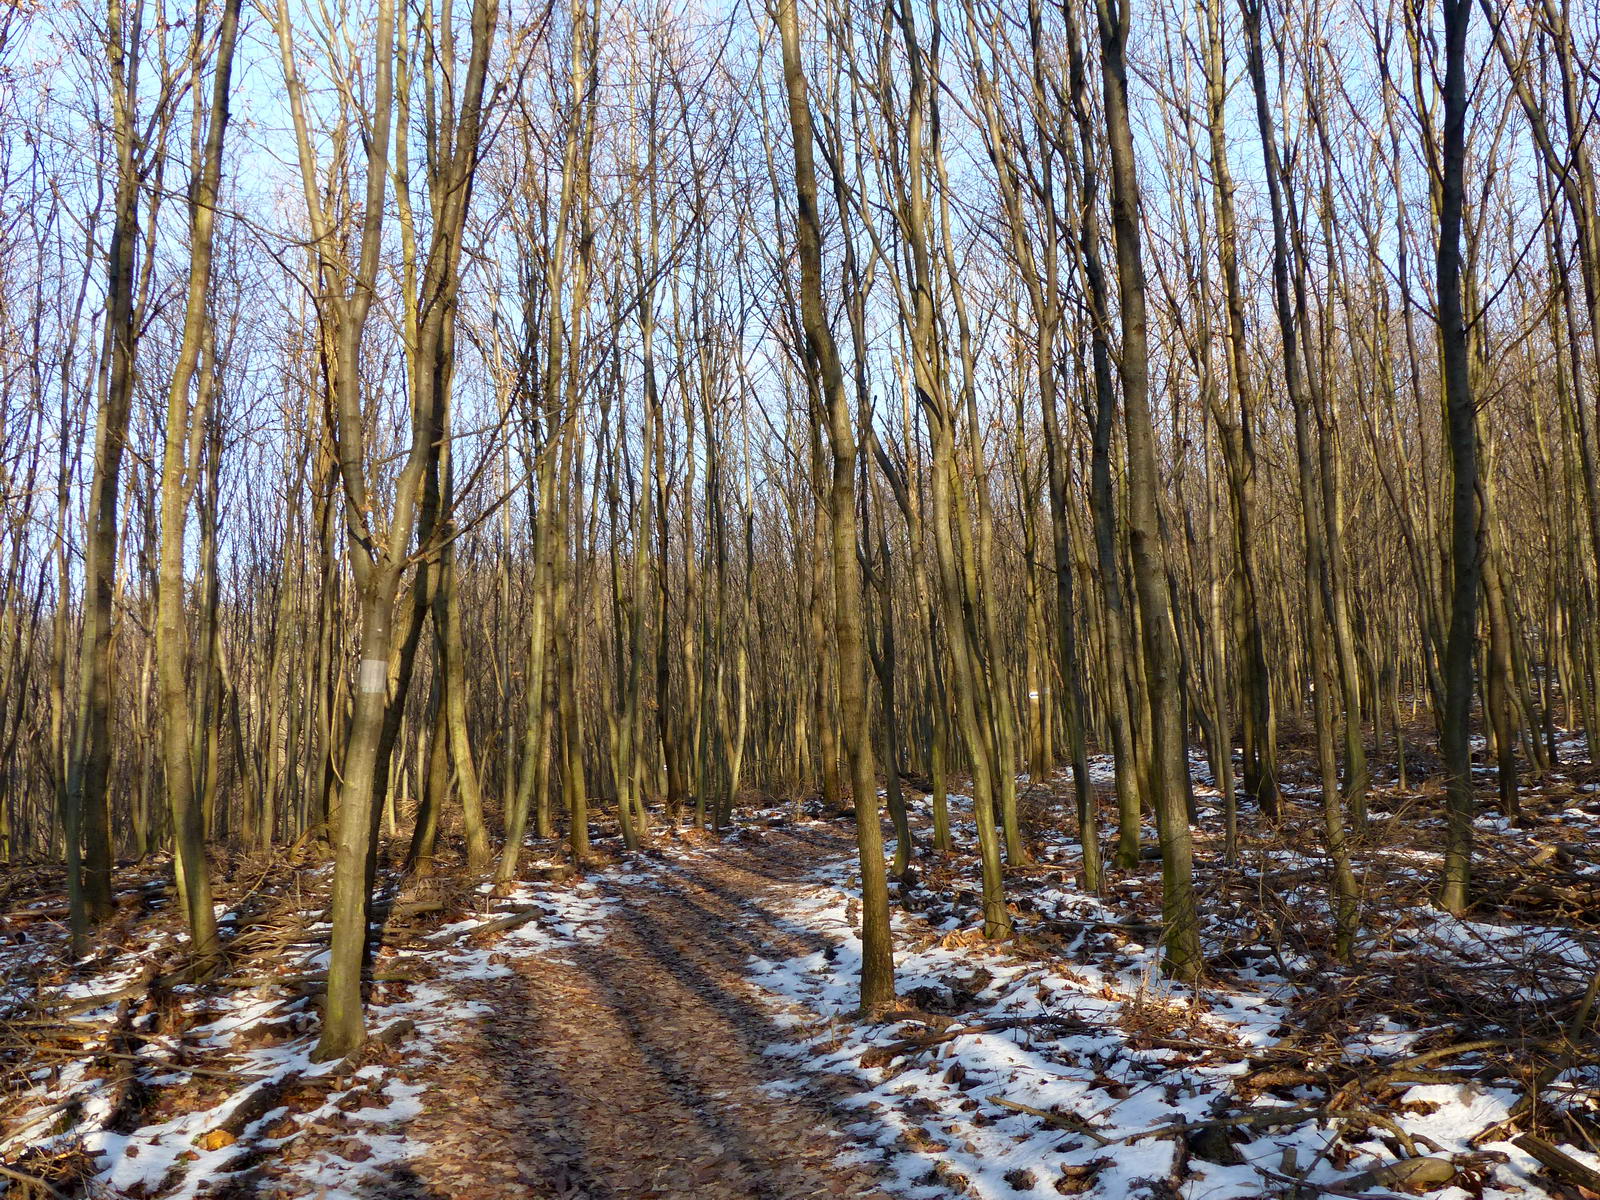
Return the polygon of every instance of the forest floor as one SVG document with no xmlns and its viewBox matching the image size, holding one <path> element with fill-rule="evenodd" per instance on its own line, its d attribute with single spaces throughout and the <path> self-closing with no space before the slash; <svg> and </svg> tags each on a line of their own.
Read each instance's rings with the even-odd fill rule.
<svg viewBox="0 0 1600 1200">
<path fill-rule="evenodd" d="M 1292 779 L 1287 819 L 1272 828 L 1247 813 L 1240 862 L 1221 863 L 1215 797 L 1197 763 L 1201 826 L 1198 871 L 1209 979 L 1193 994 L 1158 975 L 1159 864 L 1147 862 L 1099 897 L 1081 892 L 1063 779 L 1025 790 L 1035 863 L 1007 872 L 1019 937 L 996 947 L 977 936 L 975 859 L 921 855 L 912 878 L 894 883 L 899 1010 L 870 1025 L 852 1017 L 859 965 L 852 828 L 791 809 L 758 811 L 728 835 L 663 831 L 652 850 L 625 857 L 610 850 L 580 878 L 542 845 L 517 886 L 499 897 L 455 872 L 392 885 L 373 967 L 370 1047 L 353 1061 L 313 1065 L 314 1007 L 326 947 L 326 867 L 309 858 L 225 862 L 217 890 L 231 949 L 228 972 L 200 987 L 160 974 L 182 955 L 160 864 L 121 877 L 118 923 L 102 955 L 63 964 L 50 871 L 12 872 L 0 897 L 0 1063 L 0 1195 L 157 1196 L 704 1198 L 1150 1196 L 1210 1200 L 1265 1196 L 1593 1197 L 1599 1190 L 1600 1064 L 1592 1039 L 1564 1037 L 1600 959 L 1600 770 L 1569 766 L 1526 792 L 1522 818 L 1480 817 L 1479 901 L 1469 920 L 1445 917 L 1427 905 L 1438 858 L 1438 788 L 1374 790 L 1372 827 L 1359 843 L 1364 929 L 1354 966 L 1332 961 L 1312 798 Z M 961 845 L 973 844 L 969 808 L 952 798 Z M 918 842 L 926 836 L 926 801 L 916 802 Z"/>
</svg>

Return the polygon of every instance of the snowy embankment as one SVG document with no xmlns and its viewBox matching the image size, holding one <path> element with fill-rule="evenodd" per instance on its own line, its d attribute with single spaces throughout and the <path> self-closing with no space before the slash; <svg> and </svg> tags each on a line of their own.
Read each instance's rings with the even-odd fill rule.
<svg viewBox="0 0 1600 1200">
<path fill-rule="evenodd" d="M 1114 1200 L 1139 1195 L 1215 1200 L 1272 1195 L 1433 1195 L 1452 1199 L 1568 1196 L 1502 1128 L 1526 1089 L 1514 1061 L 1523 1022 L 1468 1024 L 1416 1003 L 1415 989 L 1482 988 L 1489 1014 L 1526 1010 L 1581 991 L 1597 966 L 1596 940 L 1566 927 L 1456 920 L 1428 908 L 1422 893 L 1405 902 L 1392 879 L 1432 872 L 1403 854 L 1386 869 L 1373 858 L 1364 877 L 1384 882 L 1366 914 L 1359 969 L 1338 970 L 1311 939 L 1286 929 L 1296 921 L 1327 924 L 1320 864 L 1305 851 L 1261 847 L 1241 874 L 1258 889 L 1254 903 L 1233 903 L 1228 887 L 1202 894 L 1202 928 L 1212 977 L 1197 994 L 1161 978 L 1156 944 L 1159 888 L 1152 868 L 1096 898 L 1076 888 L 1079 845 L 1064 833 L 1044 834 L 1035 847 L 1041 863 L 1007 879 L 1020 937 L 1013 946 L 989 946 L 978 936 L 975 865 L 969 858 L 924 868 L 927 878 L 895 892 L 896 983 L 905 1008 L 878 1025 L 853 1020 L 859 974 L 858 901 L 849 861 L 819 867 L 814 888 L 784 909 L 784 920 L 826 947 L 802 958 L 751 962 L 752 980 L 770 996 L 793 1037 L 768 1052 L 794 1063 L 795 1083 L 826 1081 L 861 1118 L 852 1131 L 907 1198 L 974 1196 L 1002 1200 L 1081 1194 Z M 1561 1132 L 1561 1108 L 1580 1122 L 1594 1121 L 1600 1077 L 1591 1065 L 1552 1074 L 1544 1088 L 1542 1132 L 1579 1165 L 1600 1171 L 1600 1156 Z M 1586 808 L 1558 811 L 1556 821 L 1600 823 L 1588 792 Z"/>
<path fill-rule="evenodd" d="M 378 950 L 367 1020 L 375 1042 L 354 1061 L 312 1062 L 317 1027 L 315 1009 L 326 964 L 328 924 L 314 919 L 297 928 L 266 974 L 245 977 L 238 971 L 205 985 L 128 989 L 141 978 L 140 963 L 181 948 L 181 935 L 169 932 L 111 955 L 64 986 L 48 991 L 11 984 L 0 996 L 0 1007 L 20 1035 L 30 1025 L 44 1046 L 72 1049 L 39 1053 L 0 1107 L 0 1163 L 29 1176 L 81 1181 L 94 1195 L 188 1197 L 235 1188 L 255 1194 L 314 1194 L 329 1200 L 350 1195 L 424 1148 L 406 1137 L 406 1124 L 422 1109 L 424 1088 L 402 1078 L 436 1053 L 436 1043 L 481 1015 L 479 1003 L 459 998 L 460 983 L 512 974 L 511 959 L 560 955 L 561 948 L 600 937 L 611 905 L 592 881 L 569 886 L 522 882 L 496 899 L 481 887 L 471 901 L 473 915 Z M 7 949 L 19 958 L 35 944 L 22 943 Z M 84 1007 L 121 989 L 131 994 Z M 225 932 L 235 922 L 219 907 Z M 271 1181 L 255 1174 L 270 1164 Z"/>
</svg>

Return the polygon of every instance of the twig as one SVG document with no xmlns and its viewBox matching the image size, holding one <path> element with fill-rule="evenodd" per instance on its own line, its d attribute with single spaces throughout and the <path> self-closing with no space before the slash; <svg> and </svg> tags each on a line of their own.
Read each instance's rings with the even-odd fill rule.
<svg viewBox="0 0 1600 1200">
<path fill-rule="evenodd" d="M 231 989 L 243 989 L 273 986 L 309 991 L 324 989 L 327 983 L 327 972 L 315 972 L 307 974 L 276 976 L 272 975 L 248 976 L 219 981 L 216 986 Z M 400 970 L 384 971 L 369 971 L 362 974 L 362 982 L 413 983 L 420 977 L 413 972 Z"/>
<path fill-rule="evenodd" d="M 1388 1200 L 1393 1194 L 1391 1190 L 1380 1193 L 1351 1191 L 1339 1188 L 1331 1184 L 1324 1183 L 1313 1185 L 1307 1185 L 1304 1180 L 1276 1172 L 1256 1164 L 1255 1170 L 1264 1177 L 1274 1182 L 1287 1184 L 1300 1188 L 1314 1186 L 1318 1194 L 1336 1196 L 1348 1200 Z"/>
<path fill-rule="evenodd" d="M 1391 1119 L 1365 1109 L 1329 1108 L 1263 1108 L 1248 1111 L 1237 1116 L 1162 1125 L 1131 1134 L 1116 1140 L 1131 1143 L 1145 1137 L 1179 1135 L 1203 1129 L 1242 1126 L 1299 1124 L 1312 1121 L 1329 1120 L 1363 1121 L 1380 1126 L 1395 1135 L 1411 1156 L 1419 1156 L 1416 1145 L 1419 1141 L 1433 1151 L 1442 1153 L 1441 1147 L 1430 1139 L 1420 1135 L 1411 1135 Z"/>
<path fill-rule="evenodd" d="M 1055 1127 L 1083 1134 L 1102 1146 L 1114 1145 L 1114 1139 L 1106 1138 L 1091 1127 L 1086 1119 L 1074 1113 L 1060 1114 L 1037 1108 L 999 1096 L 990 1096 L 989 1100 L 998 1106 L 1033 1116 Z"/>
<path fill-rule="evenodd" d="M 28 1186 L 39 1188 L 58 1200 L 67 1200 L 65 1194 L 56 1189 L 44 1180 L 0 1163 L 0 1177 L 4 1177 Z"/>
<path fill-rule="evenodd" d="M 1423 1052 L 1388 1064 L 1386 1074 L 1401 1071 L 1443 1058 L 1466 1054 L 1521 1043 L 1506 1039 L 1486 1039 L 1450 1045 Z"/>
<path fill-rule="evenodd" d="M 1038 1025 L 1056 1025 L 1070 1029 L 1082 1026 L 1082 1022 L 1070 1018 L 1050 1016 L 1029 1018 L 1009 1018 L 965 1026 L 952 1027 L 937 1033 L 914 1036 L 881 1046 L 869 1047 L 863 1054 L 860 1061 L 863 1067 L 885 1067 L 896 1058 L 934 1048 L 964 1036 L 1005 1031 L 1014 1028 Z"/>
<path fill-rule="evenodd" d="M 81 1051 L 64 1050 L 46 1047 L 36 1048 L 35 1052 L 72 1060 L 104 1058 L 133 1062 L 154 1071 L 168 1071 L 233 1081 L 250 1082 L 256 1077 L 241 1076 L 238 1072 L 155 1060 L 144 1056 L 98 1048 L 87 1048 Z"/>
<path fill-rule="evenodd" d="M 1339 1111 L 1322 1108 L 1285 1108 L 1258 1108 L 1235 1116 L 1196 1121 L 1164 1124 L 1114 1139 L 1120 1143 L 1132 1143 L 1146 1137 L 1158 1137 L 1185 1134 L 1205 1129 L 1243 1126 L 1300 1124 L 1336 1116 Z"/>
</svg>

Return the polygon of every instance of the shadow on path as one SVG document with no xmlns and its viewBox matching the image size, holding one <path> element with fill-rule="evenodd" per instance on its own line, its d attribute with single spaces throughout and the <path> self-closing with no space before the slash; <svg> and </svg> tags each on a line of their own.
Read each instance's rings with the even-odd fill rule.
<svg viewBox="0 0 1600 1200">
<path fill-rule="evenodd" d="M 804 881 L 818 862 L 851 852 L 851 840 L 830 830 L 772 831 L 649 871 L 646 881 L 603 887 L 612 903 L 601 941 L 569 946 L 544 956 L 508 959 L 511 975 L 468 983 L 462 995 L 478 1005 L 481 1018 L 446 1048 L 446 1060 L 426 1073 L 431 1087 L 404 1135 L 422 1146 L 380 1188 L 386 1196 L 544 1196 L 594 1200 L 814 1200 L 819 1197 L 882 1198 L 873 1169 L 848 1160 L 852 1142 L 843 1129 L 863 1116 L 834 1110 L 821 1088 L 785 1083 L 781 1092 L 762 1086 L 786 1080 L 785 1060 L 765 1053 L 769 1045 L 793 1039 L 747 983 L 745 966 L 751 955 L 776 958 L 816 952 L 828 942 L 775 915 L 767 894 Z"/>
</svg>

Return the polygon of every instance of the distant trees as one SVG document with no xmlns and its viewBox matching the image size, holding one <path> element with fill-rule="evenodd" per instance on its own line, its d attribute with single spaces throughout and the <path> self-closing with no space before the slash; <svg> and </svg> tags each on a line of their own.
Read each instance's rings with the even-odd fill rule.
<svg viewBox="0 0 1600 1200">
<path fill-rule="evenodd" d="M 1029 864 L 1029 814 L 1050 774 L 1068 770 L 1089 890 L 1161 856 L 1167 968 L 1191 979 L 1205 966 L 1193 895 L 1211 872 L 1246 870 L 1261 822 L 1298 822 L 1310 763 L 1335 948 L 1355 956 L 1364 894 L 1351 862 L 1388 790 L 1442 772 L 1445 845 L 1439 904 L 1471 905 L 1472 820 L 1484 803 L 1515 812 L 1521 782 L 1600 729 L 1599 210 L 1593 168 L 1595 15 L 1546 0 L 1421 1 L 1130 5 L 1123 0 L 861 5 L 793 0 L 719 21 L 633 0 L 245 9 L 232 0 L 113 0 L 0 18 L 0 57 L 37 97 L 0 115 L 0 328 L 0 854 L 63 863 L 76 949 L 113 910 L 113 861 L 172 850 L 198 958 L 227 952 L 206 896 L 207 856 L 225 850 L 330 854 L 336 879 L 324 1056 L 358 1046 L 370 907 L 386 869 L 424 873 L 450 855 L 508 885 L 532 833 L 585 862 L 602 831 L 644 847 L 664 821 L 719 826 L 757 798 L 854 812 L 860 837 L 865 1010 L 893 999 L 881 807 L 895 823 L 894 877 L 952 849 L 980 856 L 984 933 L 1011 933 L 1005 875 Z M 265 45 L 282 99 L 238 87 Z M 1479 734 L 1498 786 L 1481 794 L 1472 764 Z M 908 816 L 919 788 L 930 798 L 931 844 Z"/>
</svg>

